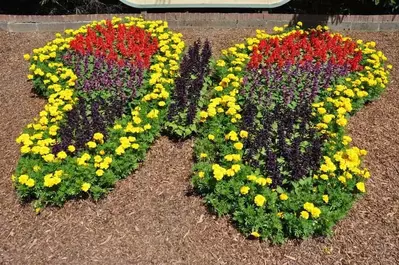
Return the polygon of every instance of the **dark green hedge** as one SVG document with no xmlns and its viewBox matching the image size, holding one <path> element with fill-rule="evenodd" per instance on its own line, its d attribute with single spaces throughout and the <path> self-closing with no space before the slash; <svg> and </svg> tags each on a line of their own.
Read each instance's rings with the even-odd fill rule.
<svg viewBox="0 0 399 265">
<path fill-rule="evenodd" d="M 135 10 L 122 3 L 118 0 L 14 0 L 12 1 L 7 1 L 0 6 L 0 14 L 16 14 L 20 15 L 37 14 L 43 15 L 68 14 L 85 14 L 108 13 L 135 13 Z"/>
<path fill-rule="evenodd" d="M 0 9 L 0 14 L 15 14 L 19 15 L 38 14 L 44 15 L 53 14 L 84 14 L 107 13 L 138 13 L 140 10 L 132 8 L 122 3 L 118 0 L 12 0 L 1 4 Z M 399 2 L 396 0 L 307 0 L 291 0 L 290 2 L 280 7 L 268 10 L 271 13 L 287 13 L 310 14 L 399 14 Z M 170 12 L 188 11 L 191 12 L 256 12 L 260 10 L 247 9 L 243 10 L 229 9 L 196 9 L 184 10 L 159 9 L 152 11 L 159 12 L 163 12 L 166 10 Z"/>
<path fill-rule="evenodd" d="M 362 14 L 366 15 L 379 14 L 397 14 L 399 10 L 399 2 L 396 0 L 309 0 L 292 0 L 288 3 L 280 7 L 270 10 L 270 13 L 293 13 L 320 14 Z"/>
</svg>

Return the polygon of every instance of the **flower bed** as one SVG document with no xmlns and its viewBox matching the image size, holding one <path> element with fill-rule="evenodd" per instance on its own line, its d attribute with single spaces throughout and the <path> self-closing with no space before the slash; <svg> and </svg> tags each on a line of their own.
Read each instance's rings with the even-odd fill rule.
<svg viewBox="0 0 399 265">
<path fill-rule="evenodd" d="M 44 109 L 33 123 L 29 124 L 16 141 L 22 144 L 21 154 L 13 180 L 20 197 L 25 200 L 35 199 L 35 206 L 38 212 L 43 205 L 61 205 L 68 199 L 90 194 L 95 200 L 109 191 L 117 180 L 124 177 L 137 167 L 139 161 L 143 159 L 146 151 L 160 131 L 162 122 L 167 113 L 167 108 L 170 102 L 169 93 L 173 90 L 174 80 L 178 72 L 180 59 L 184 46 L 180 34 L 169 31 L 165 21 L 147 21 L 137 18 L 115 18 L 111 21 L 94 22 L 77 30 L 65 30 L 65 37 L 58 33 L 55 39 L 44 47 L 33 51 L 33 56 L 24 55 L 31 62 L 29 78 L 33 80 L 35 93 L 49 98 Z"/>
<path fill-rule="evenodd" d="M 67 30 L 64 36 L 57 34 L 55 40 L 25 56 L 31 63 L 28 79 L 32 79 L 35 92 L 49 98 L 45 108 L 16 140 L 23 145 L 13 181 L 19 196 L 24 200 L 34 199 L 37 212 L 44 205 L 61 205 L 70 198 L 90 196 L 96 200 L 109 191 L 118 179 L 125 177 L 136 168 L 157 135 L 163 130 L 179 139 L 196 135 L 193 186 L 218 215 L 230 215 L 240 230 L 247 236 L 281 242 L 288 238 L 304 238 L 314 235 L 330 235 L 334 224 L 346 214 L 357 197 L 365 191 L 365 181 L 371 174 L 361 165 L 362 157 L 368 152 L 350 145 L 351 139 L 345 131 L 348 119 L 367 102 L 376 99 L 386 87 L 390 66 L 386 64 L 387 58 L 375 48 L 375 42 L 355 41 L 321 27 L 306 31 L 297 26 L 293 29 L 276 28 L 277 34 L 269 35 L 258 29 L 256 37 L 223 51 L 220 59 L 212 60 L 210 42 L 195 42 L 183 57 L 184 44 L 181 40 L 181 35 L 168 31 L 166 21 L 144 21 L 138 18 L 115 18 L 111 21 L 94 22 L 75 31 Z"/>
<path fill-rule="evenodd" d="M 282 242 L 287 238 L 306 238 L 313 234 L 330 235 L 334 224 L 345 215 L 358 195 L 365 192 L 365 182 L 370 176 L 369 171 L 361 166 L 362 157 L 368 152 L 350 145 L 351 139 L 345 132 L 348 117 L 367 102 L 379 96 L 388 82 L 387 59 L 381 52 L 376 50 L 374 42 L 364 43 L 332 33 L 321 27 L 307 31 L 301 30 L 298 25 L 294 30 L 275 28 L 282 33 L 270 36 L 263 31 L 257 31 L 257 38 L 248 38 L 246 42 L 224 50 L 222 58 L 214 64 L 215 72 L 211 78 L 215 81 L 207 107 L 200 114 L 202 124 L 195 146 L 197 160 L 193 182 L 198 192 L 204 196 L 205 200 L 218 215 L 229 214 L 241 231 L 248 236 L 270 239 L 274 242 Z"/>
</svg>

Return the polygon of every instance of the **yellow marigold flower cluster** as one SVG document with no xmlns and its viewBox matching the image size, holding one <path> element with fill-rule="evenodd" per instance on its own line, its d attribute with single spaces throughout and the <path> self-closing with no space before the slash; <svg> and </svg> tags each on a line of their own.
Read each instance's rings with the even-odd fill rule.
<svg viewBox="0 0 399 265">
<path fill-rule="evenodd" d="M 35 154 L 40 154 L 46 162 L 58 161 L 50 152 L 51 151 L 49 147 L 55 143 L 57 134 L 59 128 L 58 124 L 63 118 L 66 106 L 71 106 L 76 101 L 72 98 L 73 92 L 71 89 L 64 89 L 50 95 L 48 102 L 45 106 L 43 111 L 39 113 L 40 118 L 34 118 L 35 123 L 28 124 L 27 128 L 32 129 L 29 134 L 25 133 L 21 134 L 16 140 L 17 143 L 22 143 L 21 152 L 22 154 L 26 154 L 30 153 Z M 57 158 L 64 160 L 65 156 L 62 152 Z"/>
<path fill-rule="evenodd" d="M 227 174 L 227 170 L 219 165 L 217 164 L 213 164 L 212 166 L 213 174 L 214 178 L 218 181 L 222 180 L 225 175 Z"/>
<path fill-rule="evenodd" d="M 29 176 L 25 174 L 18 176 L 18 182 L 21 184 L 25 185 L 29 187 L 33 187 L 35 184 L 35 180 L 29 177 Z"/>
<path fill-rule="evenodd" d="M 255 183 L 261 186 L 266 186 L 272 184 L 272 179 L 270 178 L 258 177 L 255 175 L 248 175 L 247 178 L 247 180 Z"/>
<path fill-rule="evenodd" d="M 303 207 L 306 210 L 301 212 L 301 217 L 305 218 L 303 219 L 308 219 L 309 217 L 309 213 L 311 214 L 312 218 L 318 218 L 320 216 L 321 212 L 321 210 L 317 207 L 315 207 L 313 203 L 306 202 Z"/>
<path fill-rule="evenodd" d="M 61 176 L 63 175 L 63 171 L 62 170 L 58 170 L 53 173 L 55 174 L 48 174 L 44 176 L 44 186 L 47 187 L 52 187 L 59 184 L 61 181 Z"/>
<path fill-rule="evenodd" d="M 233 161 L 237 162 L 241 160 L 241 155 L 239 154 L 229 154 L 224 156 L 225 160 L 230 162 Z"/>
</svg>

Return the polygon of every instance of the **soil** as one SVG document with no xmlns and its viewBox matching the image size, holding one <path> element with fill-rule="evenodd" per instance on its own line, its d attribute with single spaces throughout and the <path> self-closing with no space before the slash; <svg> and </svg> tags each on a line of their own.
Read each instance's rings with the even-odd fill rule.
<svg viewBox="0 0 399 265">
<path fill-rule="evenodd" d="M 375 41 L 394 66 L 390 85 L 379 100 L 368 105 L 352 118 L 348 129 L 356 145 L 369 151 L 365 163 L 373 175 L 367 185 L 368 193 L 355 204 L 348 216 L 337 225 L 331 238 L 315 238 L 303 241 L 292 240 L 281 246 L 273 246 L 268 243 L 245 239 L 232 225 L 227 218 L 218 218 L 209 214 L 200 197 L 189 196 L 193 141 L 174 143 L 165 137 L 159 138 L 151 148 L 144 163 L 134 174 L 118 183 L 113 191 L 105 198 L 96 203 L 90 200 L 70 201 L 62 208 L 47 208 L 37 216 L 30 205 L 20 205 L 10 179 L 19 157 L 19 147 L 14 141 L 25 125 L 37 115 L 44 105 L 45 101 L 34 96 L 31 92 L 32 84 L 26 81 L 28 63 L 24 62 L 22 55 L 54 38 L 52 33 L 8 33 L 0 31 L 0 104 L 1 109 L 0 126 L 0 264 L 312 264 L 399 264 L 399 137 L 399 95 L 397 91 L 399 79 L 399 33 L 377 33 L 353 32 L 347 33 L 356 38 Z M 204 29 L 181 29 L 188 44 L 199 38 L 209 38 L 216 53 L 256 33 L 253 29 Z"/>
</svg>

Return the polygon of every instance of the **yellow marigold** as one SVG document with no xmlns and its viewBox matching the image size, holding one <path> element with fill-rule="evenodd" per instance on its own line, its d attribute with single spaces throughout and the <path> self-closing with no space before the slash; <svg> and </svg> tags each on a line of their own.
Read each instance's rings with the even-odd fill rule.
<svg viewBox="0 0 399 265">
<path fill-rule="evenodd" d="M 96 163 L 100 163 L 102 161 L 102 157 L 98 155 L 97 154 L 94 158 L 94 160 Z"/>
<path fill-rule="evenodd" d="M 61 178 L 59 177 L 54 177 L 52 174 L 48 174 L 44 176 L 44 186 L 47 187 L 51 187 L 60 183 L 61 182 Z"/>
<path fill-rule="evenodd" d="M 300 216 L 305 219 L 308 219 L 309 217 L 309 213 L 306 211 L 301 211 Z"/>
<path fill-rule="evenodd" d="M 58 82 L 59 80 L 59 78 L 57 76 L 53 75 L 50 77 L 50 80 L 54 83 Z"/>
<path fill-rule="evenodd" d="M 233 158 L 234 158 L 232 154 L 229 154 L 224 157 L 227 161 L 231 162 L 232 160 L 233 162 Z"/>
<path fill-rule="evenodd" d="M 327 112 L 325 108 L 321 107 L 317 108 L 318 113 L 322 115 L 326 113 Z"/>
<path fill-rule="evenodd" d="M 150 111 L 147 115 L 148 118 L 153 119 L 158 117 L 159 111 L 160 110 L 154 109 Z"/>
<path fill-rule="evenodd" d="M 235 171 L 234 170 L 230 168 L 231 169 L 227 169 L 226 171 L 226 175 L 231 177 L 232 175 L 233 177 L 235 175 Z"/>
<path fill-rule="evenodd" d="M 363 193 L 366 191 L 364 182 L 358 182 L 356 185 L 357 189 Z"/>
<path fill-rule="evenodd" d="M 328 125 L 324 123 L 318 123 L 317 125 L 316 123 L 316 128 L 320 130 L 327 129 L 328 127 Z"/>
<path fill-rule="evenodd" d="M 25 145 L 21 147 L 20 152 L 23 154 L 29 153 L 31 150 L 32 149 L 28 146 L 25 146 Z"/>
<path fill-rule="evenodd" d="M 312 217 L 314 218 L 318 218 L 320 216 L 321 212 L 321 211 L 318 207 L 314 207 L 311 212 Z"/>
<path fill-rule="evenodd" d="M 48 155 L 43 155 L 42 158 L 47 162 L 52 162 L 56 159 L 55 158 L 54 154 L 46 154 Z"/>
<path fill-rule="evenodd" d="M 219 92 L 223 90 L 223 87 L 221 86 L 217 86 L 214 88 L 216 91 L 220 91 Z"/>
<path fill-rule="evenodd" d="M 238 142 L 234 143 L 234 145 L 235 149 L 240 150 L 242 150 L 243 146 L 244 145 L 240 142 Z"/>
<path fill-rule="evenodd" d="M 25 184 L 29 187 L 33 187 L 35 184 L 35 180 L 31 178 L 29 178 L 26 182 Z"/>
<path fill-rule="evenodd" d="M 282 193 L 282 195 L 281 193 L 279 197 L 281 201 L 282 199 L 284 201 L 288 199 L 288 195 L 284 193 Z"/>
<path fill-rule="evenodd" d="M 208 113 L 204 111 L 201 111 L 200 113 L 200 117 L 203 118 L 207 118 L 208 117 Z"/>
<path fill-rule="evenodd" d="M 215 179 L 219 181 L 222 180 L 227 171 L 226 169 L 217 164 L 215 164 L 212 166 L 214 177 Z"/>
<path fill-rule="evenodd" d="M 208 115 L 210 117 L 214 117 L 217 113 L 216 108 L 210 107 L 208 107 L 208 111 L 207 109 Z"/>
<path fill-rule="evenodd" d="M 68 151 L 72 153 L 75 152 L 76 148 L 72 145 L 69 145 L 68 147 Z"/>
<path fill-rule="evenodd" d="M 95 148 L 96 148 L 97 144 L 95 142 L 91 141 L 89 141 L 89 143 L 88 141 L 86 145 L 90 148 L 92 149 Z"/>
<path fill-rule="evenodd" d="M 346 182 L 346 178 L 343 176 L 339 176 L 338 179 L 342 184 L 345 184 Z"/>
<path fill-rule="evenodd" d="M 328 180 L 329 178 L 327 174 L 322 174 L 321 173 L 320 178 L 324 180 Z"/>
<path fill-rule="evenodd" d="M 65 159 L 67 156 L 66 152 L 64 151 L 59 152 L 57 154 L 57 158 L 61 159 Z"/>
<path fill-rule="evenodd" d="M 261 235 L 257 232 L 255 231 L 250 234 L 256 238 L 259 238 L 260 236 Z"/>
<path fill-rule="evenodd" d="M 101 141 L 104 139 L 104 135 L 101 133 L 98 132 L 94 134 L 93 137 L 94 140 Z"/>
<path fill-rule="evenodd" d="M 69 111 L 73 109 L 71 108 L 73 108 L 71 104 L 66 104 L 63 108 L 64 111 Z"/>
<path fill-rule="evenodd" d="M 29 176 L 25 174 L 24 174 L 20 176 L 19 175 L 18 182 L 22 184 L 27 184 L 25 183 L 29 180 Z"/>
<path fill-rule="evenodd" d="M 363 156 L 366 155 L 367 155 L 368 152 L 366 151 L 368 150 L 362 149 L 359 151 L 359 154 Z"/>
<path fill-rule="evenodd" d="M 200 156 L 200 158 L 205 158 L 209 156 L 205 153 L 201 153 Z"/>
<path fill-rule="evenodd" d="M 236 132 L 234 131 L 232 131 L 226 135 L 225 138 L 227 140 L 229 139 L 233 141 L 238 141 L 238 136 Z"/>
<path fill-rule="evenodd" d="M 104 170 L 100 169 L 99 168 L 96 172 L 96 175 L 99 176 L 103 176 L 104 172 Z"/>
<path fill-rule="evenodd" d="M 215 136 L 211 134 L 209 134 L 208 137 L 209 140 L 214 140 L 215 138 Z"/>
<path fill-rule="evenodd" d="M 242 186 L 240 189 L 240 193 L 244 195 L 248 194 L 248 193 L 250 189 L 250 187 L 246 186 Z"/>
<path fill-rule="evenodd" d="M 54 173 L 54 177 L 61 177 L 63 174 L 64 173 L 63 170 L 56 170 Z"/>
<path fill-rule="evenodd" d="M 329 201 L 329 196 L 327 195 L 323 195 L 322 198 L 325 203 L 328 203 Z"/>
<path fill-rule="evenodd" d="M 256 195 L 254 199 L 254 203 L 258 206 L 261 207 L 265 204 L 266 200 L 266 199 L 263 195 L 257 194 L 259 195 Z"/>
<path fill-rule="evenodd" d="M 224 67 L 226 64 L 224 60 L 217 60 L 217 66 Z"/>
<path fill-rule="evenodd" d="M 368 179 L 369 177 L 370 179 L 370 172 L 366 169 L 364 169 L 362 173 L 364 178 Z"/>
<path fill-rule="evenodd" d="M 86 192 L 90 189 L 91 185 L 90 183 L 84 182 L 81 186 L 81 190 L 85 192 Z"/>
<path fill-rule="evenodd" d="M 244 130 L 241 130 L 239 134 L 241 138 L 247 138 L 248 136 L 248 132 Z"/>
<path fill-rule="evenodd" d="M 142 122 L 141 118 L 137 117 L 133 117 L 133 122 L 136 124 L 140 124 Z"/>
<path fill-rule="evenodd" d="M 198 174 L 198 175 L 200 178 L 204 178 L 205 174 L 203 171 L 200 171 Z"/>
<path fill-rule="evenodd" d="M 121 155 L 125 153 L 125 148 L 124 150 L 123 146 L 119 146 L 115 149 L 115 153 L 118 155 Z"/>
<path fill-rule="evenodd" d="M 120 124 L 116 124 L 113 128 L 114 130 L 118 130 L 123 128 L 122 127 Z"/>
<path fill-rule="evenodd" d="M 323 116 L 323 122 L 327 124 L 330 122 L 331 122 L 331 121 L 335 116 L 331 114 L 327 114 Z"/>
<path fill-rule="evenodd" d="M 342 127 L 346 126 L 347 122 L 347 119 L 343 116 L 339 118 L 336 120 L 336 122 L 337 124 Z"/>
<path fill-rule="evenodd" d="M 314 204 L 309 202 L 308 202 L 304 203 L 304 204 L 303 208 L 308 211 L 311 212 L 313 210 L 314 206 Z"/>
<path fill-rule="evenodd" d="M 352 138 L 349 136 L 343 136 L 342 144 L 343 143 L 344 145 L 348 145 L 351 141 L 352 143 Z"/>
</svg>

